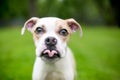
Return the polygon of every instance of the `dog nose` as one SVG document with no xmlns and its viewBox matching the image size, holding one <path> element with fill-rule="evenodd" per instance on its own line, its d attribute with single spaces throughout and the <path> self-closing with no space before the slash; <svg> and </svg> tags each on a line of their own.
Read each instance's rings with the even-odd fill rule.
<svg viewBox="0 0 120 80">
<path fill-rule="evenodd" d="M 49 37 L 45 39 L 45 44 L 48 46 L 55 46 L 57 42 L 57 39 L 53 37 Z"/>
</svg>

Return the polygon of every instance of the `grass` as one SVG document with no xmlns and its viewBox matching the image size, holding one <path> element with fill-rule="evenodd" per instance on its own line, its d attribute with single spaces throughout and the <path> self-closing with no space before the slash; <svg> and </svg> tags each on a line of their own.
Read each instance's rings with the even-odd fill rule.
<svg viewBox="0 0 120 80">
<path fill-rule="evenodd" d="M 77 69 L 77 80 L 119 80 L 120 78 L 120 29 L 116 28 L 105 28 L 101 27 L 103 28 L 83 28 L 83 31 L 84 33 L 82 38 L 79 38 L 79 34 L 78 32 L 73 34 L 70 40 L 69 44 L 68 44 L 74 53 L 76 61 Z M 31 80 L 32 70 L 34 62 L 35 56 L 35 49 L 31 34 L 27 32 L 26 31 L 24 36 L 21 36 L 20 33 L 20 28 L 12 28 L 7 27 L 7 28 L 0 29 L 0 79 L 3 80 Z"/>
</svg>

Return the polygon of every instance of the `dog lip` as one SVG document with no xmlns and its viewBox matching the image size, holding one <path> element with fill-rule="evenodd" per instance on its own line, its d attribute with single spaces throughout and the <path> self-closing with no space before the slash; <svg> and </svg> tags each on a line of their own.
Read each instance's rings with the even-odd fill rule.
<svg viewBox="0 0 120 80">
<path fill-rule="evenodd" d="M 54 50 L 50 51 L 51 50 L 46 50 L 42 53 L 44 54 L 48 54 L 49 57 L 53 57 L 55 53 L 56 54 L 58 53 Z"/>
<path fill-rule="evenodd" d="M 51 59 L 60 58 L 60 54 L 58 50 L 52 49 L 54 50 L 48 49 L 44 49 L 41 54 L 40 57 L 44 57 L 48 59 Z"/>
</svg>

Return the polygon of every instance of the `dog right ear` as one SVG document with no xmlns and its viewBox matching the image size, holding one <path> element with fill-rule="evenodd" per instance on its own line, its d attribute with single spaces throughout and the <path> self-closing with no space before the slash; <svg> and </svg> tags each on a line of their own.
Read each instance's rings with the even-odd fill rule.
<svg viewBox="0 0 120 80">
<path fill-rule="evenodd" d="M 29 31 L 31 31 L 32 28 L 36 23 L 38 19 L 37 17 L 33 17 L 31 18 L 25 22 L 25 23 L 21 31 L 21 35 L 23 35 L 26 29 Z"/>
<path fill-rule="evenodd" d="M 83 34 L 82 29 L 80 25 L 77 21 L 72 18 L 68 19 L 66 21 L 72 32 L 73 33 L 74 31 L 75 33 L 77 29 L 78 30 L 79 28 L 80 32 L 80 36 L 81 38 Z"/>
</svg>

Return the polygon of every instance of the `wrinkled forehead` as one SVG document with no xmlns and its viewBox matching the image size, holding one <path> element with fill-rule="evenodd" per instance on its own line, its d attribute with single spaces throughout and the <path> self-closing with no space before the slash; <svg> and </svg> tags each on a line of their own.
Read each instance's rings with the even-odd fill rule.
<svg viewBox="0 0 120 80">
<path fill-rule="evenodd" d="M 51 18 L 42 18 L 37 21 L 36 25 L 39 26 L 44 26 L 47 30 L 52 31 L 57 27 L 63 24 L 65 24 L 64 20 L 58 18 L 54 18 L 50 17 Z"/>
</svg>

